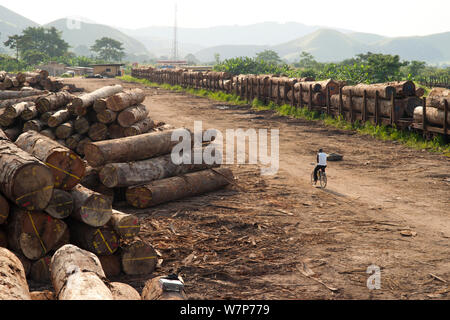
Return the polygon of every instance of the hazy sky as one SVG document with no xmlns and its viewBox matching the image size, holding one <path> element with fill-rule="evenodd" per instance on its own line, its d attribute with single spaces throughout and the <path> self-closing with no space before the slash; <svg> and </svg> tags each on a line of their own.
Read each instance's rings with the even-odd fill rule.
<svg viewBox="0 0 450 320">
<path fill-rule="evenodd" d="M 310 25 L 317 25 L 342 28 L 391 36 L 423 35 L 450 31 L 450 0 L 306 0 L 178 0 L 178 21 L 180 27 L 205 27 L 221 25 L 244 25 L 267 21 L 286 22 L 298 22 Z M 98 23 L 133 29 L 149 26 L 173 26 L 175 0 L 77 0 L 73 1 L 37 0 L 0 0 L 0 4 L 40 24 L 44 24 L 63 17 L 74 16 L 82 16 Z"/>
</svg>

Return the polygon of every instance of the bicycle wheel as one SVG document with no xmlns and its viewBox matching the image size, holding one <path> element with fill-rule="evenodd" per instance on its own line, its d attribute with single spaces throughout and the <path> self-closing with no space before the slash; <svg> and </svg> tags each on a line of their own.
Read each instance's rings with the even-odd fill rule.
<svg viewBox="0 0 450 320">
<path fill-rule="evenodd" d="M 327 185 L 327 178 L 326 173 L 322 172 L 320 176 L 320 182 L 321 188 L 325 189 Z"/>
</svg>

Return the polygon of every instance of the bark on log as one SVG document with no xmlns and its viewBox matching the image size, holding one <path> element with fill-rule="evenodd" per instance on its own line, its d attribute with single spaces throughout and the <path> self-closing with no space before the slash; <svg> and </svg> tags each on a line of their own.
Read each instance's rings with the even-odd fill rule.
<svg viewBox="0 0 450 320">
<path fill-rule="evenodd" d="M 32 301 L 52 301 L 56 300 L 54 292 L 46 290 L 42 291 L 34 291 L 30 293 Z"/>
<path fill-rule="evenodd" d="M 445 106 L 444 104 L 445 104 L 444 100 L 447 100 L 450 104 L 450 89 L 440 88 L 433 88 L 430 92 L 427 98 L 427 106 L 428 106 L 444 110 Z"/>
<path fill-rule="evenodd" d="M 17 124 L 17 123 L 16 119 L 7 117 L 5 115 L 5 110 L 3 109 L 4 110 L 0 110 L 0 126 L 4 128 L 9 127 L 10 127 Z"/>
<path fill-rule="evenodd" d="M 127 187 L 141 185 L 157 180 L 161 180 L 167 178 L 192 172 L 209 169 L 217 166 L 218 165 L 196 164 L 183 164 L 177 165 L 173 163 L 171 154 L 168 155 L 141 161 L 122 163 L 112 163 L 104 166 L 99 173 L 100 181 L 106 186 L 110 188 L 121 187 Z M 194 159 L 194 152 L 192 152 L 191 159 Z"/>
<path fill-rule="evenodd" d="M 187 298 L 184 289 L 180 289 L 180 291 L 171 291 L 165 290 L 161 281 L 163 279 L 168 279 L 174 281 L 174 277 L 156 277 L 146 282 L 143 290 L 141 296 L 143 300 L 186 300 Z"/>
<path fill-rule="evenodd" d="M 110 97 L 106 100 L 107 108 L 115 112 L 119 112 L 128 108 L 134 105 L 143 103 L 145 99 L 145 94 L 143 90 L 136 88 L 137 89 L 127 90 L 124 92 L 116 94 Z"/>
<path fill-rule="evenodd" d="M 30 278 L 34 281 L 38 283 L 50 283 L 51 281 L 50 264 L 51 260 L 51 256 L 46 256 L 34 262 L 33 263 L 31 267 Z"/>
<path fill-rule="evenodd" d="M 108 128 L 108 134 L 111 139 L 119 139 L 125 137 L 125 128 L 124 128 L 117 124 L 111 124 Z"/>
<path fill-rule="evenodd" d="M 41 115 L 39 119 L 42 122 L 46 125 L 47 125 L 49 118 L 57 111 L 50 111 L 42 114 Z"/>
<path fill-rule="evenodd" d="M 120 255 L 116 253 L 116 254 L 112 255 L 102 256 L 98 256 L 105 274 L 107 278 L 110 278 L 119 276 L 121 272 L 121 262 Z"/>
<path fill-rule="evenodd" d="M 2 274 L 2 278 L 0 282 L 0 300 L 31 300 L 28 284 L 26 278 L 25 272 L 22 264 L 18 258 L 10 251 L 4 248 L 0 248 L 0 273 Z"/>
<path fill-rule="evenodd" d="M 22 253 L 15 251 L 11 251 L 20 261 L 21 262 L 25 272 L 26 276 L 28 277 L 31 271 L 32 261 L 24 256 Z"/>
<path fill-rule="evenodd" d="M 71 190 L 79 183 L 85 172 L 85 163 L 81 158 L 69 149 L 60 145 L 60 144 L 53 140 L 33 131 L 24 132 L 17 140 L 15 144 L 23 150 L 29 153 L 46 164 L 51 169 L 54 179 L 54 187 L 65 190 Z"/>
<path fill-rule="evenodd" d="M 61 239 L 66 231 L 67 225 L 62 220 L 54 219 L 50 216 L 41 212 L 26 211 L 15 207 L 11 211 L 11 219 L 8 225 L 8 232 L 9 246 L 14 250 L 22 253 L 27 258 L 31 260 L 37 260 L 47 255 L 50 251 L 54 249 Z"/>
<path fill-rule="evenodd" d="M 116 121 L 118 114 L 115 112 L 108 109 L 106 109 L 106 110 L 98 112 L 97 115 L 97 117 L 98 121 L 104 124 L 110 124 Z"/>
<path fill-rule="evenodd" d="M 44 211 L 48 214 L 54 218 L 59 219 L 64 219 L 70 216 L 73 211 L 74 207 L 73 199 L 70 193 L 57 189 L 53 189 L 53 195 L 48 206 Z"/>
<path fill-rule="evenodd" d="M 12 119 L 20 117 L 23 112 L 29 108 L 29 107 L 34 106 L 34 102 L 22 102 L 6 108 L 5 109 L 4 116 Z"/>
<path fill-rule="evenodd" d="M 65 141 L 68 138 L 72 135 L 74 134 L 74 126 L 73 121 L 69 121 L 67 122 L 62 124 L 57 127 L 55 131 L 55 136 L 56 134 L 57 139 Z M 65 145 L 65 143 L 62 144 Z"/>
<path fill-rule="evenodd" d="M 37 90 L 32 89 L 34 90 L 20 91 L 12 91 L 8 90 L 6 91 L 0 90 L 0 100 L 20 99 L 21 98 L 34 97 L 45 94 L 47 93 L 45 91 Z"/>
<path fill-rule="evenodd" d="M 10 200 L 19 206 L 28 210 L 41 210 L 47 207 L 53 193 L 54 181 L 51 170 L 44 164 L 29 154 L 7 139 L 3 132 L 0 130 L 0 141 L 2 142 L 0 148 L 0 191 Z"/>
<path fill-rule="evenodd" d="M 136 237 L 139 234 L 141 226 L 137 217 L 133 215 L 124 213 L 113 209 L 112 217 L 109 223 L 117 234 L 123 239 L 127 239 Z"/>
<path fill-rule="evenodd" d="M 30 96 L 32 97 L 28 97 L 15 99 L 1 100 L 0 103 L 0 108 L 4 108 L 23 102 L 33 102 L 35 101 L 37 97 L 35 96 Z"/>
<path fill-rule="evenodd" d="M 113 282 L 109 284 L 114 300 L 124 300 L 128 301 L 137 300 L 141 300 L 141 298 L 139 294 L 134 288 L 127 284 L 117 282 Z"/>
<path fill-rule="evenodd" d="M 9 215 L 10 209 L 9 203 L 6 198 L 2 195 L 0 193 L 0 225 L 5 224 Z"/>
<path fill-rule="evenodd" d="M 90 93 L 88 93 L 74 99 L 72 103 L 76 111 L 77 115 L 82 116 L 86 114 L 89 108 L 93 106 L 94 102 L 99 99 L 106 98 L 112 96 L 117 93 L 123 91 L 123 87 L 120 85 L 115 85 L 111 86 L 107 86 Z"/>
<path fill-rule="evenodd" d="M 106 225 L 111 218 L 112 214 L 112 203 L 110 198 L 95 192 L 80 185 L 78 185 L 70 192 L 74 200 L 74 210 L 72 214 L 73 218 L 86 224 L 93 227 L 100 227 Z"/>
<path fill-rule="evenodd" d="M 416 87 L 413 81 L 397 81 L 395 82 L 388 82 L 383 85 L 388 85 L 394 88 L 395 88 L 397 97 L 403 97 L 416 96 Z"/>
<path fill-rule="evenodd" d="M 108 226 L 100 227 L 101 228 L 92 227 L 83 223 L 76 221 L 72 220 L 68 223 L 70 224 L 71 238 L 72 243 L 78 246 L 83 249 L 87 250 L 94 253 L 99 256 L 113 255 L 119 248 L 119 244 L 120 238 L 112 228 Z"/>
<path fill-rule="evenodd" d="M 74 128 L 78 134 L 87 134 L 90 128 L 90 124 L 89 120 L 85 117 L 78 117 L 74 122 Z"/>
<path fill-rule="evenodd" d="M 209 192 L 215 191 L 226 186 L 234 180 L 232 171 L 224 167 L 215 169 L 207 170 L 187 174 L 183 176 L 174 177 L 152 182 L 146 185 L 133 187 L 128 188 L 126 195 L 127 202 L 134 207 L 139 208 L 148 208 L 156 205 L 189 197 L 200 195 Z"/>
<path fill-rule="evenodd" d="M 118 139 L 91 143 L 85 146 L 85 157 L 91 167 L 100 167 L 107 163 L 118 163 L 142 160 L 170 153 L 174 147 L 180 142 L 178 141 L 171 141 L 172 134 L 182 134 L 190 130 L 181 128 L 181 129 L 155 133 L 151 133 Z"/>
<path fill-rule="evenodd" d="M 117 117 L 117 121 L 119 125 L 126 128 L 129 127 L 138 122 L 146 119 L 149 113 L 149 111 L 146 106 L 141 104 L 142 105 L 133 106 L 126 109 L 120 112 L 120 113 Z"/>
<path fill-rule="evenodd" d="M 151 274 L 155 270 L 157 263 L 157 254 L 153 247 L 147 242 L 140 239 L 137 238 L 125 241 L 121 246 L 121 263 L 123 272 L 128 275 L 147 275 Z"/>
<path fill-rule="evenodd" d="M 69 120 L 70 120 L 71 116 L 70 112 L 66 109 L 64 109 L 56 112 L 48 118 L 47 123 L 48 126 L 52 128 L 55 128 Z"/>
<path fill-rule="evenodd" d="M 57 110 L 60 108 L 65 106 L 71 102 L 75 97 L 75 96 L 67 92 L 62 91 L 38 98 L 36 101 L 36 106 L 38 110 L 40 113 L 44 113 L 50 111 Z"/>
<path fill-rule="evenodd" d="M 80 183 L 82 185 L 86 188 L 91 189 L 91 190 L 96 187 L 100 184 L 99 171 L 100 169 L 93 168 L 89 166 L 86 167 L 86 172 Z"/>
<path fill-rule="evenodd" d="M 58 250 L 53 257 L 51 261 L 51 271 L 52 283 L 56 293 L 58 300 L 113 300 L 112 293 L 104 283 L 105 275 L 102 269 L 99 259 L 93 254 L 72 245 L 66 245 Z"/>
<path fill-rule="evenodd" d="M 341 89 L 344 96 L 350 96 L 350 90 L 353 96 L 363 97 L 365 89 L 368 97 L 371 98 L 376 98 L 376 92 L 379 91 L 379 97 L 383 99 L 391 99 L 392 94 L 396 95 L 396 90 L 393 86 L 382 84 L 370 84 L 372 85 L 364 84 L 360 84 L 353 86 L 345 86 Z"/>
<path fill-rule="evenodd" d="M 426 116 L 427 122 L 433 124 L 433 125 L 443 127 L 444 123 L 444 118 L 445 116 L 444 111 L 436 108 L 431 107 L 427 107 L 426 110 Z M 414 121 L 418 123 L 422 123 L 423 121 L 423 107 L 417 107 L 414 112 Z M 449 126 L 450 128 L 450 112 L 448 112 L 447 121 L 447 126 Z"/>
<path fill-rule="evenodd" d="M 149 119 L 145 119 L 136 123 L 129 127 L 124 129 L 123 131 L 125 136 L 127 137 L 139 135 L 144 134 L 149 132 L 153 129 L 155 128 L 155 124 L 153 120 Z"/>
<path fill-rule="evenodd" d="M 41 121 L 37 119 L 32 120 L 28 121 L 24 124 L 23 131 L 23 132 L 32 131 L 39 132 L 43 131 L 46 127 L 46 124 Z"/>
<path fill-rule="evenodd" d="M 99 99 L 94 102 L 93 108 L 96 113 L 99 113 L 105 111 L 107 108 L 106 100 L 108 99 L 102 98 L 104 99 Z"/>
<path fill-rule="evenodd" d="M 34 119 L 38 117 L 39 113 L 36 106 L 35 105 L 31 105 L 22 112 L 21 117 L 22 120 L 27 121 Z"/>
</svg>

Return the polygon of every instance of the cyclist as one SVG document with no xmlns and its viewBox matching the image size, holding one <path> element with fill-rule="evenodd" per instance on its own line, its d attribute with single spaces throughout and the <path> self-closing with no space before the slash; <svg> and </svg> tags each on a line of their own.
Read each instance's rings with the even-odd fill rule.
<svg viewBox="0 0 450 320">
<path fill-rule="evenodd" d="M 318 154 L 317 155 L 317 163 L 318 163 L 314 171 L 314 183 L 317 184 L 318 178 L 318 171 L 321 170 L 322 170 L 323 173 L 327 167 L 327 159 L 328 155 L 322 151 L 324 150 L 322 149 L 320 149 Z"/>
</svg>

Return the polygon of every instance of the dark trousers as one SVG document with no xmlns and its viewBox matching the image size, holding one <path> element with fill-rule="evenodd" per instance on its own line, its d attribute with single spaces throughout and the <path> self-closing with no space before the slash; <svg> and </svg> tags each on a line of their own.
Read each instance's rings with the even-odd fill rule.
<svg viewBox="0 0 450 320">
<path fill-rule="evenodd" d="M 318 171 L 321 170 L 325 173 L 325 169 L 326 171 L 327 166 L 325 166 L 317 165 L 314 171 L 314 180 L 317 181 L 318 181 Z"/>
</svg>

